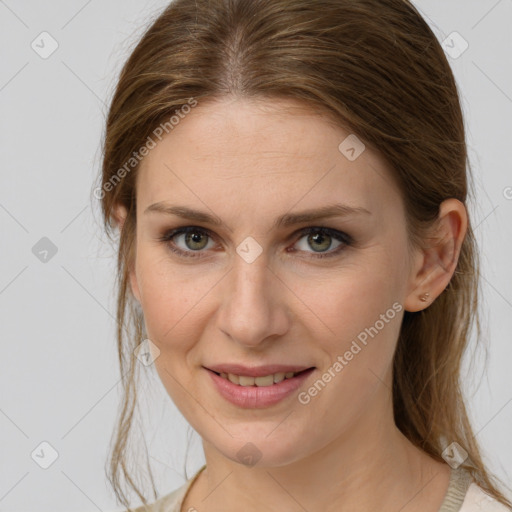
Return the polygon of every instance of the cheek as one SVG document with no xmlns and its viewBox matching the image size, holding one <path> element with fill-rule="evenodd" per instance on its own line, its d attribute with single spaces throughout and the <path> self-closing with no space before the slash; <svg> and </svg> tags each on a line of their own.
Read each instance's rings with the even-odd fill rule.
<svg viewBox="0 0 512 512">
<path fill-rule="evenodd" d="M 402 272 L 400 266 L 374 251 L 375 260 L 348 267 L 322 286 L 311 288 L 307 300 L 313 307 L 315 313 L 330 330 L 312 317 L 310 337 L 324 354 L 321 371 L 318 378 L 327 384 L 315 384 L 302 395 L 303 403 L 309 403 L 318 411 L 325 411 L 326 423 L 331 425 L 333 435 L 341 429 L 346 428 L 351 421 L 367 408 L 374 399 L 376 390 L 384 388 L 382 383 L 387 382 L 402 318 L 401 290 Z"/>
<path fill-rule="evenodd" d="M 200 326 L 204 307 L 208 304 L 208 291 L 215 286 L 216 280 L 206 272 L 198 276 L 198 272 L 189 267 L 170 264 L 169 260 L 158 251 L 145 250 L 142 248 L 137 257 L 137 279 L 141 296 L 141 301 L 148 337 L 158 345 L 161 350 L 167 350 L 174 340 L 180 340 L 176 348 L 186 345 L 187 338 L 193 339 L 195 332 Z"/>
<path fill-rule="evenodd" d="M 351 262 L 345 266 L 341 266 L 339 271 L 330 272 L 324 279 L 315 279 L 313 283 L 304 281 L 298 296 L 302 295 L 304 302 L 309 305 L 312 311 L 323 323 L 318 322 L 319 328 L 324 324 L 323 328 L 327 335 L 342 335 L 343 339 L 354 337 L 363 329 L 372 325 L 395 303 L 400 303 L 403 299 L 403 291 L 405 287 L 403 262 L 398 264 L 401 259 L 391 254 L 386 254 L 382 247 L 377 247 L 373 250 L 370 250 L 355 263 Z"/>
<path fill-rule="evenodd" d="M 330 375 L 336 375 L 329 382 L 327 392 L 317 399 L 317 407 L 333 408 L 332 422 L 339 426 L 336 414 L 351 412 L 355 415 L 366 405 L 381 382 L 385 382 L 391 365 L 403 315 L 404 261 L 399 255 L 381 246 L 376 245 L 366 251 L 358 262 L 347 265 L 338 273 L 333 273 L 329 280 L 311 287 L 307 300 L 329 330 L 317 321 L 318 331 L 310 333 L 313 340 L 321 329 L 319 344 L 325 356 L 322 371 L 323 377 L 330 379 Z M 351 397 L 359 397 L 355 402 Z"/>
</svg>

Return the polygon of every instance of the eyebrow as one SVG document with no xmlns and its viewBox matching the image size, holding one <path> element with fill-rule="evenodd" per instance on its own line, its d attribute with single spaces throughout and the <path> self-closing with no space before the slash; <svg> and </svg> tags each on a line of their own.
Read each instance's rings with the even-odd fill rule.
<svg viewBox="0 0 512 512">
<path fill-rule="evenodd" d="M 277 218 L 272 228 L 286 227 L 297 224 L 325 219 L 335 217 L 343 217 L 363 214 L 372 215 L 372 213 L 366 209 L 361 207 L 356 207 L 340 204 L 332 204 L 316 209 L 305 210 L 297 213 L 287 213 Z M 218 226 L 222 226 L 224 223 L 218 216 L 186 207 L 185 206 L 171 205 L 165 202 L 160 202 L 150 205 L 145 209 L 144 214 L 155 212 L 164 214 L 177 216 L 186 219 Z"/>
</svg>

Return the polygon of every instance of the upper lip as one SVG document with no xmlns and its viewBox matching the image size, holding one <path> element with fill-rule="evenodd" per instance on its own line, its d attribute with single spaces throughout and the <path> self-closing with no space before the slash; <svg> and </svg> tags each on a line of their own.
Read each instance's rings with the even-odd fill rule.
<svg viewBox="0 0 512 512">
<path fill-rule="evenodd" d="M 312 368 L 312 366 L 286 365 L 278 364 L 248 367 L 240 364 L 220 364 L 206 367 L 204 367 L 217 373 L 222 373 L 254 377 L 260 377 L 282 372 L 284 373 L 291 372 L 297 373 L 307 369 Z"/>
</svg>

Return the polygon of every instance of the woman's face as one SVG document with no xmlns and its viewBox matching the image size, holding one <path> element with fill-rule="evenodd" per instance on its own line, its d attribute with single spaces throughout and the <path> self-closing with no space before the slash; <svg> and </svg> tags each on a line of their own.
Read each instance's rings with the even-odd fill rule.
<svg viewBox="0 0 512 512">
<path fill-rule="evenodd" d="M 130 278 L 133 292 L 142 305 L 148 337 L 160 352 L 154 363 L 167 392 L 192 426 L 217 453 L 240 463 L 279 466 L 313 455 L 358 426 L 373 425 L 391 412 L 391 366 L 406 297 L 413 292 L 404 207 L 399 192 L 382 160 L 352 136 L 291 101 L 276 100 L 265 104 L 247 100 L 227 100 L 195 106 L 144 158 L 137 181 L 137 224 L 136 261 Z M 249 388 L 215 375 L 210 369 L 226 364 L 241 365 L 251 368 L 274 365 L 314 370 L 268 386 L 273 380 L 280 381 L 283 372 L 263 368 L 261 373 L 277 375 Z M 299 214 L 338 207 L 334 214 L 307 219 Z M 171 230 L 189 228 L 170 239 Z M 197 217 L 187 216 L 185 209 L 196 212 Z"/>
</svg>

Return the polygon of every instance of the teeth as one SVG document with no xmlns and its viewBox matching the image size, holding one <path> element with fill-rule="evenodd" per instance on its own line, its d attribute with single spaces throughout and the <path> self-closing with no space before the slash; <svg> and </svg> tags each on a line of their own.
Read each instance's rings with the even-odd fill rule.
<svg viewBox="0 0 512 512">
<path fill-rule="evenodd" d="M 240 376 L 238 377 L 239 381 L 239 385 L 244 386 L 253 386 L 255 382 L 255 378 L 254 377 L 244 376 Z"/>
<path fill-rule="evenodd" d="M 275 374 L 273 379 L 274 383 L 278 383 L 285 379 L 285 374 L 284 372 L 280 372 Z M 293 375 L 293 372 L 292 373 Z"/>
<path fill-rule="evenodd" d="M 239 377 L 235 375 L 232 374 L 228 374 L 228 380 L 235 384 L 239 384 Z"/>
<path fill-rule="evenodd" d="M 235 384 L 246 387 L 255 385 L 259 387 L 264 387 L 273 385 L 274 383 L 278 383 L 286 379 L 292 378 L 295 374 L 294 372 L 279 372 L 277 373 L 260 377 L 240 376 L 232 374 L 221 373 L 220 375 L 224 378 Z"/>
</svg>

